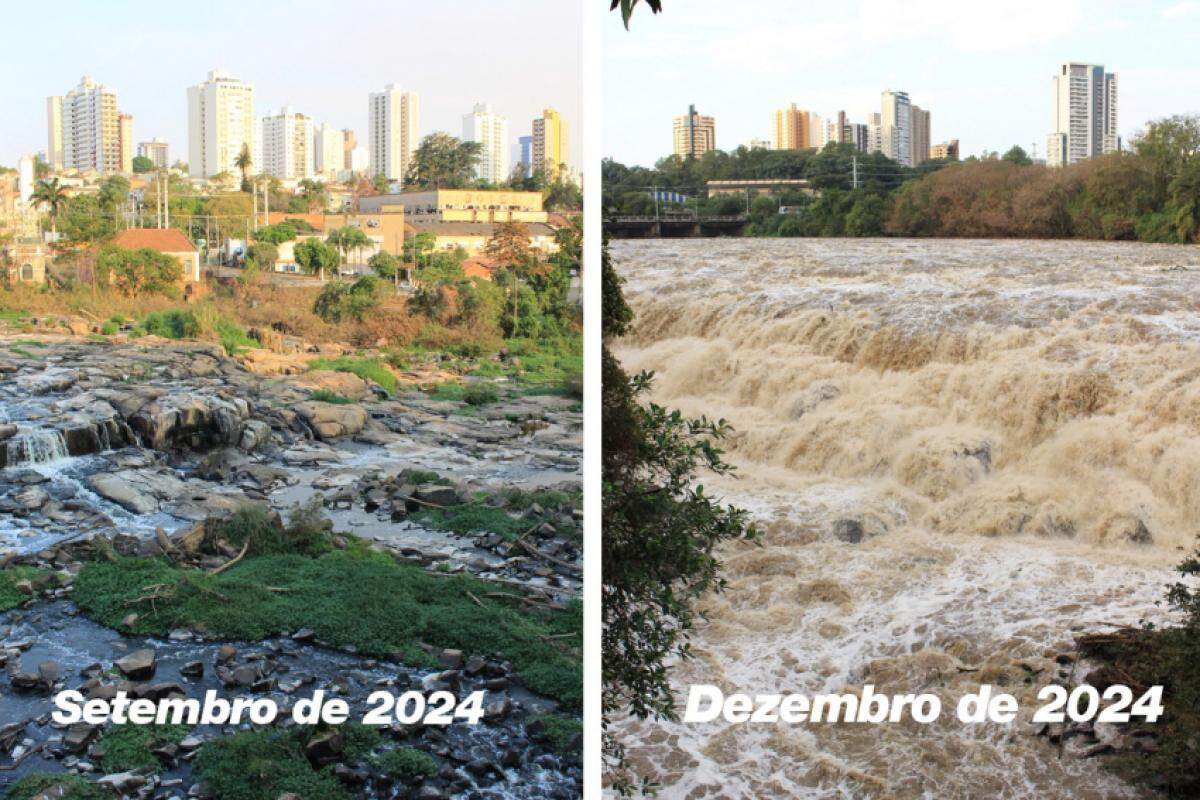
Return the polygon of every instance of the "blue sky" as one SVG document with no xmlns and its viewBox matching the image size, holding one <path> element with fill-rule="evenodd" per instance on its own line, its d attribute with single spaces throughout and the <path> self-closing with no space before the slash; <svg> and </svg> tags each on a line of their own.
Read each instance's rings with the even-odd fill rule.
<svg viewBox="0 0 1200 800">
<path fill-rule="evenodd" d="M 755 138 L 770 139 L 771 111 L 792 102 L 827 117 L 844 108 L 859 123 L 879 107 L 880 92 L 886 88 L 908 91 L 914 104 L 932 110 L 932 141 L 959 138 L 965 155 L 1019 145 L 1043 154 L 1050 123 L 1050 78 L 1063 61 L 1099 62 L 1119 75 L 1120 130 L 1127 141 L 1150 119 L 1177 113 L 1200 113 L 1200 0 L 1132 3 L 1103 0 L 1010 0 L 947 2 L 943 0 L 808 2 L 768 0 L 732 4 L 724 0 L 665 0 L 666 12 L 656 17 L 639 8 L 628 34 L 615 13 L 606 20 L 604 35 L 604 154 L 625 162 L 649 165 L 670 151 L 672 116 L 685 113 L 689 103 L 716 119 L 717 147 L 730 150 Z"/>
<path fill-rule="evenodd" d="M 188 2 L 125 0 L 69 0 L 54 2 L 6 2 L 3 16 L 4 44 L 0 51 L 0 109 L 0 165 L 14 165 L 20 155 L 46 148 L 45 97 L 68 92 L 84 73 L 116 90 L 120 109 L 134 116 L 134 141 L 167 138 L 172 159 L 186 159 L 187 110 L 186 88 L 203 80 L 209 70 L 219 68 L 254 84 L 256 116 L 288 104 L 322 122 L 354 129 L 365 146 L 368 94 L 392 82 L 421 93 L 423 134 L 439 129 L 461 136 L 461 116 L 483 99 L 509 118 L 512 137 L 528 134 L 532 119 L 547 105 L 561 110 L 570 123 L 574 162 L 578 164 L 582 153 L 581 46 L 582 5 L 574 0 L 371 0 L 257 0 Z"/>
</svg>

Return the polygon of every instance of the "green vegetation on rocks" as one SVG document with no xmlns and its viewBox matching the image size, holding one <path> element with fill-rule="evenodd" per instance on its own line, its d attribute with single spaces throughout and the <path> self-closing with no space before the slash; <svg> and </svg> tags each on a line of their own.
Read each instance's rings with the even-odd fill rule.
<svg viewBox="0 0 1200 800">
<path fill-rule="evenodd" d="M 327 370 L 350 373 L 355 375 L 364 380 L 373 382 L 391 393 L 395 392 L 397 384 L 396 378 L 383 360 L 374 358 L 337 357 L 339 358 L 320 358 L 308 363 L 309 371 L 320 370 Z"/>
<path fill-rule="evenodd" d="M 583 730 L 582 719 L 552 713 L 533 715 L 528 721 L 527 729 L 533 738 L 544 742 L 554 751 L 564 755 L 580 752 L 579 739 Z"/>
<path fill-rule="evenodd" d="M 242 732 L 229 737 L 213 740 L 204 744 L 196 757 L 194 771 L 197 777 L 208 784 L 214 796 L 226 800 L 275 800 L 288 792 L 306 799 L 347 800 L 350 796 L 328 771 L 316 771 L 304 756 L 299 736 L 294 732 L 263 730 Z"/>
<path fill-rule="evenodd" d="M 15 566 L 0 571 L 0 612 L 17 606 L 30 597 L 28 593 L 22 592 L 16 584 L 26 580 L 33 581 L 46 572 L 31 567 Z"/>
<path fill-rule="evenodd" d="M 108 791 L 79 776 L 63 773 L 32 772 L 23 776 L 7 790 L 4 796 L 5 800 L 32 800 L 47 790 L 59 787 L 63 790 L 61 794 L 56 792 L 51 796 L 58 800 L 111 800 L 112 796 Z"/>
<path fill-rule="evenodd" d="M 125 724 L 111 726 L 104 732 L 99 745 L 103 753 L 98 760 L 103 771 L 110 773 L 121 772 L 157 766 L 158 760 L 153 750 L 168 744 L 178 744 L 188 734 L 188 729 L 181 725 L 148 725 Z"/>
<path fill-rule="evenodd" d="M 422 778 L 431 777 L 438 773 L 438 766 L 436 760 L 427 754 L 415 748 L 409 747 L 402 747 L 382 753 L 376 760 L 376 764 L 386 775 L 395 780 L 406 782 L 414 782 Z"/>
<path fill-rule="evenodd" d="M 352 646 L 365 655 L 400 658 L 412 665 L 434 666 L 436 662 L 420 644 L 486 656 L 494 654 L 511 661 L 525 685 L 534 692 L 561 700 L 566 707 L 578 708 L 581 702 L 582 676 L 580 656 L 582 617 L 578 602 L 565 611 L 520 612 L 487 596 L 503 588 L 466 576 L 434 576 L 415 566 L 397 564 L 388 557 L 354 547 L 313 558 L 293 554 L 248 556 L 220 575 L 180 568 L 160 559 L 128 558 L 86 564 L 76 580 L 74 598 L 84 613 L 105 625 L 133 633 L 163 635 L 176 628 L 190 628 L 213 637 L 254 640 L 310 627 L 319 639 L 337 647 Z M 132 611 L 139 614 L 130 629 L 121 623 Z"/>
</svg>

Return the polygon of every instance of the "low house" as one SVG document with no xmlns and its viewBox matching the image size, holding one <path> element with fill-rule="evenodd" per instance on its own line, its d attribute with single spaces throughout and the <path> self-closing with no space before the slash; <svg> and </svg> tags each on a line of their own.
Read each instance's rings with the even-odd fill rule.
<svg viewBox="0 0 1200 800">
<path fill-rule="evenodd" d="M 47 247 L 39 242 L 15 241 L 0 248 L 0 266 L 4 269 L 7 280 L 12 283 L 29 283 L 40 284 L 45 282 L 47 267 L 50 257 Z"/>
<path fill-rule="evenodd" d="M 120 231 L 111 243 L 126 250 L 136 250 L 147 248 L 173 257 L 179 262 L 182 271 L 180 280 L 186 297 L 195 296 L 201 289 L 201 280 L 200 259 L 198 250 L 182 232 L 173 228 L 131 228 Z"/>
</svg>

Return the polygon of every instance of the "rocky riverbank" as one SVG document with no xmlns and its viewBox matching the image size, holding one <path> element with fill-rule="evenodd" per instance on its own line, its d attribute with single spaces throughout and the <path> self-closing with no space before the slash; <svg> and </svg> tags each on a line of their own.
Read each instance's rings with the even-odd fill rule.
<svg viewBox="0 0 1200 800">
<path fill-rule="evenodd" d="M 480 620 L 514 638 L 570 651 L 573 634 L 541 633 L 523 623 L 552 626 L 576 604 L 581 585 L 580 412 L 577 401 L 554 395 L 523 395 L 498 381 L 498 401 L 475 407 L 399 386 L 394 392 L 343 371 L 263 376 L 205 343 L 117 342 L 43 338 L 0 342 L 0 601 L 1 652 L 9 676 L 0 700 L 0 787 L 18 786 L 22 796 L 88 797 L 98 781 L 124 797 L 217 797 L 196 753 L 234 755 L 255 744 L 233 729 L 196 729 L 149 742 L 150 758 L 131 771 L 105 752 L 122 739 L 110 728 L 60 729 L 49 723 L 51 690 L 72 687 L 102 697 L 121 688 L 153 698 L 220 688 L 226 697 L 270 694 L 282 707 L 320 687 L 339 693 L 357 710 L 378 687 L 485 690 L 487 711 L 482 724 L 371 730 L 363 747 L 357 732 L 286 732 L 269 744 L 296 755 L 295 772 L 361 797 L 574 797 L 582 791 L 572 706 L 523 688 L 538 666 L 529 645 L 516 654 L 473 651 L 454 628 L 456 608 L 479 608 Z M 379 620 L 384 634 L 417 624 L 385 601 L 354 595 L 354 586 L 334 586 L 320 602 L 273 606 L 254 583 L 261 570 L 306 581 L 272 590 L 321 593 L 343 565 L 368 594 L 396 579 L 399 594 L 438 594 L 447 621 L 431 617 L 420 636 L 374 648 L 377 637 L 343 633 L 345 617 L 370 618 L 373 605 L 399 618 Z M 255 510 L 268 517 L 319 520 L 322 557 L 257 551 L 232 523 Z M 183 598 L 197 584 L 215 596 L 201 610 L 229 601 L 236 624 L 205 618 Z M 168 570 L 168 589 L 104 585 L 104 576 L 147 575 L 146 570 Z M 120 659 L 146 649 L 154 653 L 154 669 L 123 673 Z M 232 641 L 222 633 L 255 631 L 260 606 L 267 636 Z M 68 794 L 48 794 L 43 771 L 61 776 Z M 105 602 L 129 607 L 130 615 L 108 617 Z M 428 574 L 454 589 L 421 589 Z M 79 575 L 90 594 L 76 596 Z M 532 685 L 557 686 L 542 674 Z"/>
</svg>

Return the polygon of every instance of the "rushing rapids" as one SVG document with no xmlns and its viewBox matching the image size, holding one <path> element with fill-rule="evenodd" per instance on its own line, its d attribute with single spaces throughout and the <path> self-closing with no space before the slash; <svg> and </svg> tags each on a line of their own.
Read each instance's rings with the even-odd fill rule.
<svg viewBox="0 0 1200 800">
<path fill-rule="evenodd" d="M 727 692 L 844 692 L 872 682 L 879 692 L 937 692 L 946 708 L 985 682 L 1019 697 L 1022 713 L 1015 725 L 963 725 L 950 713 L 934 724 L 791 726 L 625 722 L 632 765 L 662 786 L 663 798 L 799 797 L 822 798 L 1139 797 L 1084 751 L 1084 744 L 1116 735 L 1103 727 L 1053 745 L 1029 723 L 1038 688 L 1053 680 L 1081 679 L 1055 661 L 1078 632 L 1165 614 L 1155 603 L 1196 535 L 1200 503 L 1200 255 L 1197 248 L 1075 242 L 737 239 L 616 242 L 611 249 L 635 315 L 636 330 L 615 348 L 628 370 L 655 370 L 654 399 L 692 415 L 725 417 L 737 431 L 726 447 L 738 477 L 704 483 L 754 513 L 763 533 L 760 543 L 727 547 L 721 554 L 729 589 L 706 600 L 692 660 L 676 666 L 673 681 L 681 704 L 691 683 L 717 683 Z"/>
</svg>

